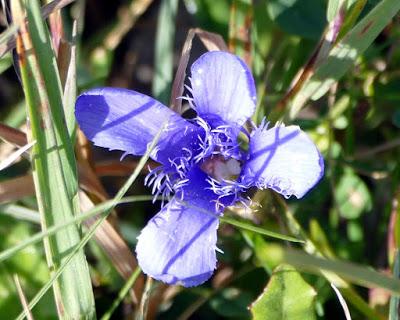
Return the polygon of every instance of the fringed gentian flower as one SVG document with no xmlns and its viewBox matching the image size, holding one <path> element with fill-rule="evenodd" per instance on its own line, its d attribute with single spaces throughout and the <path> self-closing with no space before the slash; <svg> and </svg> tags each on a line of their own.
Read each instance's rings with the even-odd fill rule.
<svg viewBox="0 0 400 320">
<path fill-rule="evenodd" d="M 150 220 L 139 236 L 136 251 L 139 264 L 143 272 L 154 278 L 169 284 L 180 284 L 187 287 L 199 285 L 209 279 L 216 267 L 216 244 L 219 221 L 218 216 L 222 214 L 224 207 L 246 202 L 245 191 L 254 186 L 261 189 L 270 188 L 288 198 L 293 195 L 300 199 L 320 180 L 324 170 L 323 159 L 310 138 L 297 126 L 278 125 L 271 127 L 265 122 L 248 133 L 243 126 L 255 111 L 256 95 L 254 80 L 247 66 L 236 56 L 225 52 L 215 51 L 206 53 L 192 64 L 189 91 L 191 96 L 186 98 L 197 114 L 196 118 L 187 120 L 151 97 L 131 90 L 112 88 L 105 88 L 90 90 L 82 94 L 76 102 L 76 118 L 85 135 L 98 146 L 125 151 L 124 154 L 143 155 L 163 124 L 167 123 L 150 157 L 161 165 L 150 172 L 145 181 L 152 189 L 154 195 L 170 200 L 155 217 Z M 244 150 L 238 135 L 248 140 L 248 149 Z M 214 212 L 214 216 L 203 211 Z"/>
</svg>

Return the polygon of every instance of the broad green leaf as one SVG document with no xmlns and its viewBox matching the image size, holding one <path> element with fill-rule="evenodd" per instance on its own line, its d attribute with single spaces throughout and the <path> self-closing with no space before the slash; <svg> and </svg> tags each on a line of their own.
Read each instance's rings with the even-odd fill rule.
<svg viewBox="0 0 400 320">
<path fill-rule="evenodd" d="M 166 105 L 168 105 L 171 86 L 173 79 L 173 64 L 174 46 L 175 24 L 178 5 L 178 0 L 166 0 L 161 2 L 161 4 L 158 19 L 155 47 L 155 66 L 152 90 L 154 97 Z"/>
<path fill-rule="evenodd" d="M 371 209 L 372 203 L 371 196 L 367 186 L 359 176 L 355 174 L 353 170 L 349 168 L 346 168 L 343 174 L 340 178 L 336 186 L 335 195 L 337 203 L 339 208 L 339 212 L 342 217 L 349 219 L 356 219 L 364 212 Z"/>
<path fill-rule="evenodd" d="M 280 265 L 274 272 L 266 288 L 262 294 L 250 307 L 254 320 L 311 320 L 316 318 L 314 303 L 315 303 L 316 291 L 302 277 L 294 268 L 286 265 Z"/>
<path fill-rule="evenodd" d="M 400 9 L 400 1 L 396 0 L 383 0 L 378 3 L 374 9 L 351 29 L 333 48 L 329 53 L 327 58 L 320 61 L 313 74 L 303 85 L 300 91 L 297 93 L 290 106 L 289 115 L 292 120 L 299 111 L 310 98 L 316 100 L 326 93 L 328 89 L 344 75 L 355 63 L 358 57 L 369 47 L 379 34 Z"/>
<path fill-rule="evenodd" d="M 319 39 L 327 22 L 325 18 L 326 16 L 324 2 L 319 0 L 269 0 L 267 3 L 269 13 L 272 20 L 283 30 L 288 33 L 315 40 Z"/>
</svg>

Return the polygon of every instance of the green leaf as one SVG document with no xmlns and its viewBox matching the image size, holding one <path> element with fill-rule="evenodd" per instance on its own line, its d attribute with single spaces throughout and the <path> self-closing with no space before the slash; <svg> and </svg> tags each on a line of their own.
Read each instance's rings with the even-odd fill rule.
<svg viewBox="0 0 400 320">
<path fill-rule="evenodd" d="M 166 0 L 161 2 L 160 10 L 158 19 L 155 48 L 155 71 L 152 89 L 153 95 L 156 99 L 162 102 L 167 106 L 169 102 L 169 96 L 173 79 L 173 62 L 174 46 L 175 24 L 178 5 L 178 0 Z"/>
<path fill-rule="evenodd" d="M 115 299 L 110 307 L 105 313 L 102 317 L 101 320 L 109 320 L 116 309 L 128 293 L 131 288 L 135 282 L 141 271 L 142 270 L 138 267 L 137 267 L 120 291 L 117 298 Z"/>
<path fill-rule="evenodd" d="M 346 168 L 343 174 L 339 180 L 336 186 L 336 191 L 335 193 L 336 201 L 339 207 L 339 214 L 343 217 L 349 219 L 355 219 L 359 217 L 363 212 L 370 210 L 372 205 L 372 201 L 370 193 L 366 185 L 359 176 L 355 174 L 353 170 Z"/>
<path fill-rule="evenodd" d="M 342 3 L 347 0 L 329 0 L 327 10 L 327 18 L 328 22 L 334 21 L 333 20 L 338 13 Z"/>
<path fill-rule="evenodd" d="M 18 51 L 22 82 L 27 104 L 30 123 L 29 141 L 37 141 L 32 150 L 32 169 L 38 205 L 41 216 L 41 223 L 44 230 L 52 225 L 62 223 L 72 218 L 79 213 L 77 190 L 78 189 L 76 167 L 73 149 L 65 123 L 61 85 L 55 57 L 46 24 L 42 18 L 38 1 L 27 1 L 27 7 L 28 31 L 21 23 Z M 73 258 L 71 264 L 65 269 L 60 278 L 53 286 L 59 318 L 95 318 L 94 300 L 89 269 L 82 249 Z M 71 225 L 44 241 L 46 256 L 50 270 L 56 271 L 65 259 L 66 252 L 70 252 L 80 242 L 80 229 L 78 225 Z M 24 19 L 24 11 L 19 2 L 12 2 L 14 18 L 18 20 Z"/>
<path fill-rule="evenodd" d="M 314 307 L 316 292 L 302 277 L 294 268 L 286 265 L 280 265 L 274 272 L 266 288 L 262 294 L 251 306 L 251 311 L 253 315 L 253 320 L 263 320 L 267 319 L 272 320 L 309 320 L 316 319 L 315 309 Z"/>
<path fill-rule="evenodd" d="M 304 105 L 310 98 L 314 100 L 318 99 L 327 92 L 331 85 L 338 81 L 355 63 L 357 59 L 372 43 L 379 34 L 400 9 L 400 1 L 396 0 L 383 0 L 359 22 L 337 43 L 329 53 L 327 58 L 320 61 L 312 76 L 304 83 L 301 89 L 296 95 L 291 104 L 289 113 L 290 118 L 293 119 Z"/>
<path fill-rule="evenodd" d="M 2 73 L 9 68 L 12 64 L 12 58 L 11 54 L 8 54 L 0 58 L 0 74 Z"/>
<path fill-rule="evenodd" d="M 252 248 L 254 252 L 256 260 L 256 265 L 263 267 L 268 274 L 271 274 L 273 269 L 275 269 L 281 262 L 281 247 L 276 243 L 264 240 L 264 239 L 261 235 L 248 231 L 241 231 L 246 240 Z"/>
<path fill-rule="evenodd" d="M 75 103 L 77 91 L 76 76 L 76 43 L 75 43 L 77 36 L 77 22 L 74 22 L 73 30 L 72 35 L 73 42 L 70 47 L 70 59 L 66 77 L 64 90 L 63 95 L 64 110 L 65 114 L 65 119 L 68 131 L 72 142 L 76 141 L 75 140 L 76 125 L 75 112 Z"/>
<path fill-rule="evenodd" d="M 315 40 L 319 39 L 327 22 L 325 18 L 326 12 L 323 1 L 317 0 L 271 0 L 267 2 L 269 15 L 274 22 L 283 30 L 288 33 Z"/>
</svg>

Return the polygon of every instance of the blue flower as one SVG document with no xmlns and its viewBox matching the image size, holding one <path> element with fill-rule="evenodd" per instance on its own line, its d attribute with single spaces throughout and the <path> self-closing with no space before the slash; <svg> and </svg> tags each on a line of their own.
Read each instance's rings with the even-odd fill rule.
<svg viewBox="0 0 400 320">
<path fill-rule="evenodd" d="M 151 157 L 161 165 L 146 176 L 146 184 L 151 185 L 153 193 L 170 200 L 155 217 L 150 220 L 139 236 L 136 251 L 139 264 L 143 272 L 154 278 L 170 284 L 180 284 L 187 287 L 199 285 L 210 278 L 216 266 L 218 215 L 222 214 L 224 207 L 245 201 L 245 192 L 249 187 L 270 188 L 287 197 L 293 195 L 301 199 L 322 177 L 324 169 L 323 159 L 310 138 L 297 126 L 286 126 L 279 124 L 271 128 L 264 122 L 249 133 L 243 126 L 255 111 L 256 95 L 254 80 L 247 66 L 236 56 L 225 52 L 216 51 L 203 54 L 191 67 L 190 88 L 191 97 L 185 97 L 198 115 L 193 119 L 186 119 L 152 98 L 131 90 L 112 88 L 91 89 L 78 97 L 76 104 L 76 118 L 85 135 L 98 146 L 125 151 L 125 154 L 142 155 L 165 122 L 167 124 Z M 241 145 L 248 140 L 247 151 Z M 203 212 L 204 210 L 215 212 L 215 216 Z"/>
</svg>

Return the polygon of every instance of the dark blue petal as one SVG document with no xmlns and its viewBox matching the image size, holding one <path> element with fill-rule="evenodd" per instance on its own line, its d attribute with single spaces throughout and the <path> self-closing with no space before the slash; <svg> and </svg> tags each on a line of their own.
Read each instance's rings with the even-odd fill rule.
<svg viewBox="0 0 400 320">
<path fill-rule="evenodd" d="M 78 124 L 89 140 L 93 141 L 95 145 L 113 150 L 122 150 L 128 154 L 141 155 L 145 153 L 147 146 L 158 132 L 167 119 L 168 123 L 151 158 L 161 162 L 168 162 L 169 156 L 176 157 L 176 151 L 181 149 L 181 145 L 190 144 L 196 134 L 192 132 L 199 129 L 159 102 L 146 95 L 131 90 L 116 88 L 100 88 L 87 91 L 78 97 L 76 104 L 75 113 Z"/>
<path fill-rule="evenodd" d="M 250 71 L 243 61 L 236 56 L 227 52 L 217 51 L 213 51 L 204 54 L 191 65 L 191 80 L 193 100 L 198 115 L 211 123 L 213 127 L 226 123 L 231 125 L 242 126 L 247 119 L 251 117 L 255 110 L 256 98 L 256 92 L 253 78 Z"/>
<path fill-rule="evenodd" d="M 256 129 L 252 134 L 250 138 L 249 153 L 249 158 L 242 171 L 241 178 L 243 183 L 250 185 L 255 185 L 260 188 L 270 188 L 282 194 L 286 197 L 294 195 L 298 198 L 303 197 L 321 178 L 324 172 L 324 165 L 323 158 L 314 144 L 306 134 L 297 126 L 290 126 L 278 125 L 268 130 L 261 128 Z"/>
<path fill-rule="evenodd" d="M 214 201 L 217 197 L 207 188 L 206 175 L 196 167 L 188 176 L 190 181 L 183 191 L 183 201 L 178 194 L 154 217 L 148 223 L 139 236 L 136 251 L 139 264 L 145 274 L 169 284 L 180 284 L 187 287 L 199 285 L 210 278 L 216 267 L 216 252 L 217 230 L 219 222 Z M 207 213 L 201 210 L 209 211 L 215 215 Z"/>
</svg>

